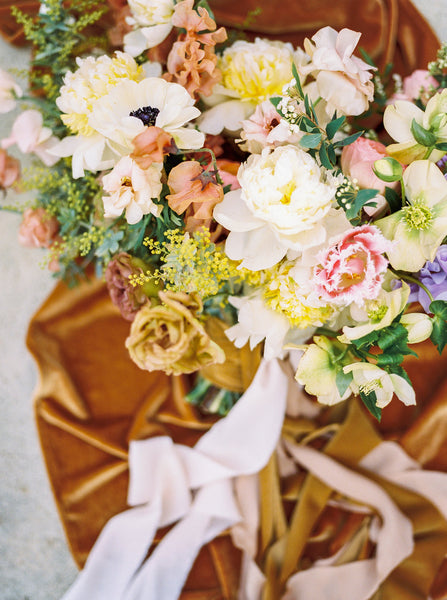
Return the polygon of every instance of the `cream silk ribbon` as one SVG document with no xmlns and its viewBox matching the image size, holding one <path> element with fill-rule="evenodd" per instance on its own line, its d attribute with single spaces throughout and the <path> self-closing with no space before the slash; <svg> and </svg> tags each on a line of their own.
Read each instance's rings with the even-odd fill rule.
<svg viewBox="0 0 447 600">
<path fill-rule="evenodd" d="M 196 557 L 202 546 L 228 528 L 241 520 L 234 487 L 236 478 L 257 473 L 266 465 L 280 438 L 289 386 L 297 386 L 292 378 L 283 371 L 278 361 L 262 362 L 251 385 L 228 415 L 213 426 L 193 448 L 175 444 L 170 438 L 164 436 L 131 442 L 129 452 L 130 480 L 128 502 L 133 508 L 114 517 L 106 524 L 90 554 L 84 569 L 62 600 L 175 600 L 179 595 Z M 146 555 L 153 541 L 157 529 L 175 523 L 174 527 L 166 534 L 146 561 Z"/>
</svg>

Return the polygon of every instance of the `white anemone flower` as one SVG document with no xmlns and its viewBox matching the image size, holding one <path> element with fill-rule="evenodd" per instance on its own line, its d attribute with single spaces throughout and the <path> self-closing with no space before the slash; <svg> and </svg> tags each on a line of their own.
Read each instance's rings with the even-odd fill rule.
<svg viewBox="0 0 447 600">
<path fill-rule="evenodd" d="M 329 237 L 351 227 L 343 212 L 332 207 L 336 189 L 336 181 L 326 177 L 324 172 L 310 155 L 303 150 L 288 144 L 272 150 L 264 149 L 261 155 L 252 155 L 240 168 L 238 174 L 241 189 L 228 192 L 214 210 L 214 219 L 230 231 L 224 249 L 231 260 L 242 261 L 241 266 L 251 270 L 269 269 L 279 262 L 289 251 L 302 252 L 308 248 L 320 245 Z"/>
<path fill-rule="evenodd" d="M 342 369 L 346 373 L 352 373 L 353 377 L 353 381 L 350 386 L 357 393 L 361 392 L 367 395 L 372 392 L 375 392 L 376 398 L 376 406 L 380 408 L 386 407 L 391 401 L 394 394 L 407 406 L 416 404 L 415 392 L 411 385 L 402 377 L 396 374 L 388 373 L 376 365 L 366 362 L 357 362 L 346 366 Z"/>
<path fill-rule="evenodd" d="M 83 176 L 84 169 L 95 171 L 111 168 L 121 157 L 132 153 L 132 140 L 148 126 L 157 126 L 169 133 L 180 149 L 197 149 L 202 147 L 204 142 L 204 134 L 196 130 L 185 126 L 189 121 L 200 115 L 200 111 L 194 106 L 194 101 L 183 86 L 155 77 L 150 77 L 140 81 L 124 80 L 118 83 L 106 94 L 95 101 L 88 120 L 89 127 L 96 133 L 87 137 L 81 135 L 66 137 L 53 151 L 59 156 L 73 156 L 73 177 Z"/>
</svg>

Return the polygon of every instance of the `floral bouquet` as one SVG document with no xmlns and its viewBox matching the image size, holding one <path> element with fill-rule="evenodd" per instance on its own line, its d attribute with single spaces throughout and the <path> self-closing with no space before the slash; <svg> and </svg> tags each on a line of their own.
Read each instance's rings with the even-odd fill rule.
<svg viewBox="0 0 447 600">
<path fill-rule="evenodd" d="M 229 415 L 201 440 L 201 452 L 219 443 L 219 434 L 243 445 L 249 415 L 264 410 L 265 427 L 247 452 L 249 466 L 239 469 L 211 451 L 216 463 L 199 466 L 191 455 L 183 457 L 210 507 L 225 492 L 212 481 L 217 468 L 229 469 L 223 480 L 259 472 L 274 451 L 283 422 L 286 397 L 294 396 L 307 419 L 321 411 L 320 405 L 336 405 L 356 395 L 377 420 L 394 396 L 406 405 L 416 405 L 417 398 L 403 364 L 406 356 L 416 354 L 412 346 L 429 338 L 441 354 L 447 342 L 447 159 L 447 46 L 443 45 L 426 71 L 419 70 L 403 80 L 388 68 L 381 74 L 366 53 L 355 55 L 360 33 L 323 27 L 299 49 L 288 43 L 258 39 L 252 42 L 216 26 L 210 7 L 202 0 L 129 2 L 115 8 L 116 23 L 106 37 L 82 34 L 102 17 L 102 9 L 89 0 L 71 10 L 58 0 L 44 0 L 35 20 L 15 12 L 34 48 L 27 96 L 8 72 L 0 72 L 0 111 L 6 113 L 20 101 L 24 108 L 1 143 L 0 180 L 2 188 L 34 189 L 37 196 L 27 207 L 2 204 L 5 209 L 24 211 L 18 239 L 25 245 L 48 248 L 48 267 L 71 286 L 84 277 L 104 278 L 112 301 L 130 326 L 126 344 L 131 359 L 143 370 L 191 376 L 191 389 L 184 399 L 206 414 Z M 143 588 L 166 599 L 177 597 L 188 570 L 166 583 L 169 563 L 158 552 L 134 577 L 125 597 L 136 598 Z M 288 443 L 282 459 L 300 463 L 336 489 L 327 467 Z M 244 385 L 224 385 L 230 361 L 239 361 L 242 351 L 250 354 L 255 367 Z M 67 598 L 90 598 L 97 557 Z M 223 510 L 218 528 L 208 521 L 198 547 L 238 521 Z M 12 146 L 36 156 L 36 161 L 19 179 L 20 163 L 6 152 Z M 139 489 L 130 504 L 150 503 L 155 516 L 159 496 Z M 122 520 L 101 539 L 111 547 L 130 525 Z M 174 483 L 154 474 L 153 489 L 180 494 Z M 161 441 L 149 451 L 169 462 L 173 448 Z M 158 514 L 158 526 L 185 516 L 184 507 L 171 508 L 176 517 Z M 309 594 L 302 579 L 288 582 L 288 594 Z M 260 584 L 246 578 L 245 598 L 255 598 Z M 253 558 L 245 564 L 245 575 L 255 577 L 257 567 Z M 284 575 L 269 592 L 274 599 L 287 580 Z M 293 385 L 285 381 L 284 365 L 293 365 Z M 166 546 L 172 551 L 183 539 L 178 531 Z M 275 410 L 264 395 L 282 395 Z M 194 538 L 194 520 L 180 522 Z M 367 584 L 365 594 L 374 592 L 381 577 Z M 127 565 L 126 581 L 138 567 L 137 563 Z M 399 563 L 384 566 L 385 577 Z M 247 542 L 239 542 L 248 557 Z M 206 503 L 198 493 L 196 503 Z"/>
</svg>

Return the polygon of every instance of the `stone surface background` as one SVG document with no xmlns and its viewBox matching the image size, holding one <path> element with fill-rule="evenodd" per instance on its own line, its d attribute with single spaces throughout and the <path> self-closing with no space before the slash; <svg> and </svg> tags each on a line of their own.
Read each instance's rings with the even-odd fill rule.
<svg viewBox="0 0 447 600">
<path fill-rule="evenodd" d="M 32 394 L 37 376 L 36 367 L 26 349 L 24 340 L 29 319 L 53 287 L 54 281 L 48 272 L 39 266 L 44 255 L 41 251 L 23 248 L 16 242 L 20 216 L 7 212 L 0 212 L 0 474 L 0 600 L 58 600 L 75 577 L 77 570 L 69 553 L 46 475 L 33 419 Z M 413 0 L 430 22 L 441 39 L 447 39 L 447 0 Z M 0 38 L 0 68 L 26 69 L 29 51 L 13 49 Z M 9 134 L 13 113 L 0 116 L 0 139 Z"/>
</svg>

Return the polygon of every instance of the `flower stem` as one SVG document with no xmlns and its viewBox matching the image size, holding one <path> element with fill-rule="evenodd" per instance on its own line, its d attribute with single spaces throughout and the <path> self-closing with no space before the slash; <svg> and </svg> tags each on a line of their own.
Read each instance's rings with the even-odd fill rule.
<svg viewBox="0 0 447 600">
<path fill-rule="evenodd" d="M 409 282 L 412 283 L 416 284 L 425 291 L 431 302 L 435 301 L 433 296 L 425 284 L 424 284 L 419 280 L 415 277 L 410 275 L 404 274 L 400 272 L 397 272 L 392 269 L 390 269 L 392 272 L 396 274 L 399 278 Z"/>
</svg>

